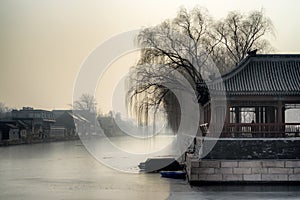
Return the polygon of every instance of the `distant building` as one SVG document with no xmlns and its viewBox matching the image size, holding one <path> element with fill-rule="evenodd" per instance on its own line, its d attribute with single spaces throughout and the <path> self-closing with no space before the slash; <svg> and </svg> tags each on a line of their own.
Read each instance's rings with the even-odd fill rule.
<svg viewBox="0 0 300 200">
<path fill-rule="evenodd" d="M 19 128 L 16 123 L 15 121 L 0 121 L 0 141 L 9 141 L 18 140 L 20 139 L 20 135 Z"/>
<path fill-rule="evenodd" d="M 66 137 L 75 136 L 76 134 L 76 128 L 73 117 L 68 113 L 73 112 L 70 110 L 53 110 L 52 112 L 54 115 L 56 121 L 51 127 L 51 137 Z"/>
<path fill-rule="evenodd" d="M 55 117 L 56 122 L 51 126 L 51 134 L 54 138 L 55 135 L 61 135 L 64 133 L 65 137 L 72 137 L 85 134 L 86 135 L 90 134 L 93 132 L 94 126 L 92 122 L 93 117 L 90 113 L 83 111 L 62 110 L 54 110 L 52 111 Z"/>
<path fill-rule="evenodd" d="M 23 107 L 23 109 L 21 110 L 14 110 L 11 112 L 12 120 L 16 120 L 16 121 L 24 126 L 25 126 L 29 127 L 30 131 L 30 135 L 28 132 L 27 138 L 35 140 L 36 139 L 44 139 L 48 137 L 49 137 L 50 132 L 50 128 L 51 126 L 55 121 L 53 113 L 50 111 L 38 109 L 34 109 L 30 107 Z"/>
<path fill-rule="evenodd" d="M 56 110 L 50 111 L 38 109 L 34 109 L 30 107 L 24 107 L 20 110 L 11 110 L 11 118 L 7 119 L 0 119 L 0 145 L 18 144 L 27 143 L 31 143 L 51 141 L 62 140 L 77 139 L 79 134 L 85 135 L 89 135 L 95 132 L 94 123 L 91 122 L 96 119 L 95 115 L 88 112 L 83 111 L 61 110 Z"/>
</svg>

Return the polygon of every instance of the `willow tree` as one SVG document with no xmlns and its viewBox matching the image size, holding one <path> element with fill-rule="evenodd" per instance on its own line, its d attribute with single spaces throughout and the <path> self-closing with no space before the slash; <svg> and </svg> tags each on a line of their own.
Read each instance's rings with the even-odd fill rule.
<svg viewBox="0 0 300 200">
<path fill-rule="evenodd" d="M 211 18 L 206 10 L 197 7 L 189 11 L 182 7 L 175 18 L 171 20 L 167 20 L 156 26 L 144 29 L 138 34 L 137 41 L 141 48 L 139 63 L 131 70 L 130 83 L 130 88 L 128 95 L 132 113 L 138 117 L 140 123 L 147 123 L 149 119 L 149 109 L 154 110 L 154 119 L 156 110 L 163 107 L 166 112 L 169 125 L 175 132 L 178 128 L 180 112 L 178 101 L 170 88 L 166 87 L 170 82 L 179 89 L 185 89 L 177 79 L 175 72 L 180 73 L 190 84 L 194 90 L 197 96 L 196 100 L 200 105 L 206 102 L 209 97 L 208 91 L 205 81 L 209 80 L 210 76 L 206 76 L 212 68 L 211 61 L 215 62 L 218 68 L 224 71 L 247 56 L 247 52 L 255 48 L 264 49 L 268 47 L 267 41 L 263 39 L 264 35 L 272 30 L 272 25 L 270 20 L 261 12 L 255 11 L 245 16 L 237 12 L 229 13 L 225 20 L 215 21 Z"/>
</svg>

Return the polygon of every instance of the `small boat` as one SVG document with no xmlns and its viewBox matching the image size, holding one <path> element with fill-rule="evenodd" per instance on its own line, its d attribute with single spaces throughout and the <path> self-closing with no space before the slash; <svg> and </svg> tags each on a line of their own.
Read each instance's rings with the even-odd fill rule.
<svg viewBox="0 0 300 200">
<path fill-rule="evenodd" d="M 185 179 L 186 177 L 186 172 L 182 171 L 162 171 L 160 173 L 162 178 L 163 177 L 168 178 L 179 179 Z"/>
<path fill-rule="evenodd" d="M 147 172 L 151 172 L 168 171 L 172 171 L 181 170 L 183 169 L 183 165 L 181 165 L 173 158 L 150 158 L 145 161 L 146 162 L 141 162 L 138 166 L 142 171 Z"/>
</svg>

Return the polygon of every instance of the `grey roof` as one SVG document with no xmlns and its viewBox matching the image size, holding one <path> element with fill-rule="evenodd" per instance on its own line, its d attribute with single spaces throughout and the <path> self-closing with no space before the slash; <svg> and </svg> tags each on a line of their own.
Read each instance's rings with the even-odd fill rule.
<svg viewBox="0 0 300 200">
<path fill-rule="evenodd" d="M 257 55 L 249 56 L 246 58 L 238 65 L 232 70 L 228 73 L 222 76 L 222 80 L 218 79 L 208 84 L 209 91 L 214 93 L 222 91 L 222 85 L 221 83 L 223 79 L 223 86 L 225 87 L 227 95 L 278 95 L 291 96 L 300 95 L 300 55 L 292 54 L 266 54 L 264 55 Z"/>
<path fill-rule="evenodd" d="M 72 110 L 52 110 L 52 114 L 53 113 L 55 118 L 58 118 L 59 117 L 66 112 L 72 112 Z"/>
</svg>

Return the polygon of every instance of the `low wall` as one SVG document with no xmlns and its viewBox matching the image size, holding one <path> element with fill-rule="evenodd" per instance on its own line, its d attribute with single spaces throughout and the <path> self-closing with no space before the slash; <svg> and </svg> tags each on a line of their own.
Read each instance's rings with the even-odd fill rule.
<svg viewBox="0 0 300 200">
<path fill-rule="evenodd" d="M 186 167 L 188 179 L 191 184 L 195 183 L 208 182 L 291 182 L 300 181 L 300 160 L 244 160 L 200 160 L 196 158 L 191 154 L 188 154 L 186 158 Z"/>
<path fill-rule="evenodd" d="M 228 160 L 253 159 L 300 159 L 300 137 L 296 138 L 206 138 L 206 143 L 204 143 L 203 148 L 209 146 L 213 146 L 208 143 L 215 141 L 216 143 L 213 148 L 204 158 L 207 159 L 224 159 Z"/>
</svg>

